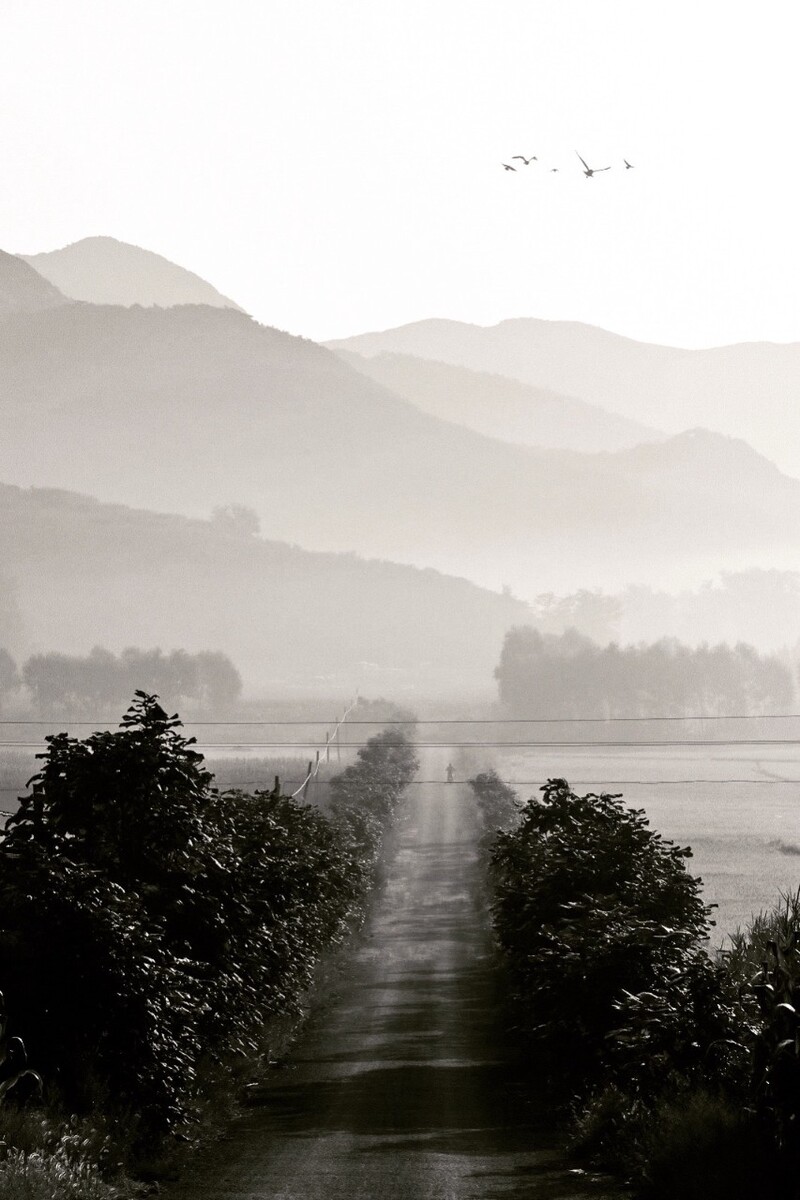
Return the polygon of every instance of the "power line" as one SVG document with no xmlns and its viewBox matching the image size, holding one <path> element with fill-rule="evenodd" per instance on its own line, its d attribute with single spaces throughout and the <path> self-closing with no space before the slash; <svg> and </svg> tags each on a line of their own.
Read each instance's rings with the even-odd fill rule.
<svg viewBox="0 0 800 1200">
<path fill-rule="evenodd" d="M 607 739 L 564 741 L 514 741 L 502 740 L 414 742 L 413 746 L 420 749 L 477 748 L 536 749 L 558 748 L 629 748 L 633 749 L 691 747 L 780 746 L 800 746 L 800 738 L 753 738 L 749 739 L 688 739 L 625 741 Z M 278 741 L 204 742 L 196 741 L 197 745 L 206 750 L 250 750 L 255 749 L 308 750 L 311 740 L 298 742 Z M 15 741 L 0 741 L 0 748 L 11 749 L 38 749 L 41 742 Z M 347 742 L 344 748 L 353 749 L 364 748 L 370 742 Z"/>
<path fill-rule="evenodd" d="M 728 784 L 779 785 L 800 785 L 800 778 L 794 779 L 711 778 L 691 778 L 687 779 L 662 779 L 648 780 L 638 779 L 604 780 L 602 786 L 640 785 L 645 786 L 704 784 L 724 785 Z M 260 788 L 266 788 L 270 786 L 266 781 L 260 780 L 233 781 L 228 790 L 249 786 Z M 533 786 L 542 784 L 542 776 L 537 779 L 527 780 L 503 779 L 503 782 L 511 786 Z M 423 785 L 433 785 L 450 786 L 447 780 L 439 779 L 413 779 L 408 786 Z M 571 786 L 597 786 L 597 779 L 589 780 L 570 780 Z M 454 780 L 453 783 L 464 783 L 468 780 Z"/>
<path fill-rule="evenodd" d="M 727 778 L 699 778 L 665 779 L 603 779 L 602 787 L 631 785 L 642 786 L 703 785 L 722 785 L 791 786 L 800 784 L 800 778 L 760 779 L 731 777 Z M 244 787 L 254 787 L 258 789 L 271 790 L 273 782 L 264 780 L 233 781 L 225 790 L 234 790 Z M 534 786 L 541 785 L 542 777 L 535 779 L 505 779 L 502 781 L 510 786 Z M 410 781 L 409 786 L 422 785 L 432 785 L 451 786 L 446 779 L 415 779 Z M 585 780 L 579 779 L 570 781 L 571 786 L 599 786 L 597 778 Z M 25 789 L 26 784 L 21 784 L 17 787 L 0 787 L 0 793 L 11 793 Z M 468 780 L 454 780 L 454 784 L 465 784 Z"/>
<path fill-rule="evenodd" d="M 679 716 L 674 715 L 594 717 L 452 718 L 435 718 L 351 720 L 346 723 L 350 726 L 364 726 L 475 725 L 554 724 L 602 724 L 694 721 L 763 720 L 800 720 L 800 713 L 758 714 L 694 714 Z M 330 727 L 331 720 L 307 719 L 199 720 L 188 717 L 182 723 L 183 727 L 238 727 L 271 726 Z M 49 720 L 37 719 L 0 719 L 0 725 L 52 726 L 60 721 L 64 724 L 83 727 L 98 726 L 119 726 L 119 718 L 75 719 L 60 717 Z"/>
<path fill-rule="evenodd" d="M 517 749 L 609 747 L 643 748 L 666 747 L 721 747 L 771 745 L 790 746 L 800 746 L 800 738 L 753 738 L 749 739 L 687 739 L 632 741 L 610 740 L 542 741 L 514 741 L 489 739 L 457 742 L 453 741 L 415 741 L 412 745 L 419 749 L 475 748 L 504 748 Z M 203 743 L 197 742 L 206 749 L 252 749 L 265 748 L 302 749 L 308 746 L 310 742 L 245 742 Z M 347 747 L 351 749 L 367 746 L 370 742 L 348 742 Z M 26 745 L 27 743 L 0 743 L 0 745 Z"/>
<path fill-rule="evenodd" d="M 604 780 L 602 787 L 631 785 L 644 786 L 691 785 L 710 784 L 714 785 L 741 784 L 771 786 L 784 785 L 800 785 L 800 778 L 796 779 L 704 778 L 688 778 L 690 779 L 652 780 L 633 779 L 613 780 Z M 533 780 L 502 780 L 512 786 L 532 786 L 541 784 L 542 779 Z M 591 780 L 570 780 L 570 786 L 598 786 L 597 779 Z"/>
<path fill-rule="evenodd" d="M 318 775 L 322 765 L 321 754 L 321 749 L 316 749 L 316 760 L 313 766 L 310 761 L 308 771 L 303 781 L 297 789 L 291 793 L 290 799 L 294 799 L 302 792 L 306 796 L 309 783 Z M 346 721 L 348 715 L 356 706 L 358 702 L 357 697 L 345 710 L 341 718 L 337 722 L 332 734 L 326 733 L 324 750 L 327 760 L 331 745 L 335 739 L 338 748 L 340 744 L 339 731 Z M 276 776 L 276 785 L 278 780 Z"/>
<path fill-rule="evenodd" d="M 713 778 L 691 778 L 689 779 L 666 779 L 646 780 L 638 779 L 604 780 L 602 787 L 611 786 L 636 785 L 647 786 L 706 784 L 724 785 L 729 784 L 746 784 L 774 786 L 779 785 L 800 785 L 800 778 L 794 779 Z M 433 785 L 450 786 L 447 780 L 437 779 L 413 779 L 408 786 L 421 785 Z M 532 780 L 502 780 L 510 786 L 533 786 L 542 784 L 542 777 Z M 245 786 L 266 787 L 270 786 L 264 781 L 253 780 L 249 781 L 239 781 L 231 785 L 232 789 Z M 570 780 L 571 786 L 598 786 L 597 778 L 592 780 Z M 469 782 L 466 780 L 453 780 L 455 784 Z"/>
</svg>

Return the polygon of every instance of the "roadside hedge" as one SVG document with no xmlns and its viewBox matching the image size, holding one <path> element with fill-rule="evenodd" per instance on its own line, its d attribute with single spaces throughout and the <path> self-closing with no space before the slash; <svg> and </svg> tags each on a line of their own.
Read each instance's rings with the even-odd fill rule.
<svg viewBox="0 0 800 1200">
<path fill-rule="evenodd" d="M 118 731 L 96 733 L 82 741 L 60 734 L 50 737 L 41 768 L 0 840 L 0 981 L 16 1036 L 22 1037 L 46 1085 L 49 1098 L 78 1113 L 121 1112 L 143 1147 L 192 1124 L 204 1106 L 209 1081 L 259 1052 L 264 1026 L 272 1018 L 297 1013 L 321 952 L 340 941 L 361 915 L 378 863 L 382 838 L 398 801 L 417 768 L 412 747 L 399 732 L 372 738 L 334 784 L 335 800 L 329 813 L 272 792 L 217 792 L 200 755 L 152 695 L 138 692 Z"/>
<path fill-rule="evenodd" d="M 515 1018 L 532 1064 L 549 1073 L 550 1085 L 575 1117 L 574 1146 L 636 1184 L 639 1194 L 663 1200 L 674 1196 L 758 1200 L 766 1194 L 800 1195 L 800 896 L 787 900 L 782 911 L 763 915 L 723 953 L 709 953 L 711 908 L 701 900 L 701 880 L 687 872 L 690 849 L 674 845 L 649 828 L 643 811 L 624 807 L 618 794 L 575 794 L 564 779 L 554 778 L 520 809 L 516 823 L 494 831 L 488 855 L 495 932 L 514 988 Z M 491 771 L 470 781 L 488 825 L 510 811 L 514 796 Z"/>
</svg>

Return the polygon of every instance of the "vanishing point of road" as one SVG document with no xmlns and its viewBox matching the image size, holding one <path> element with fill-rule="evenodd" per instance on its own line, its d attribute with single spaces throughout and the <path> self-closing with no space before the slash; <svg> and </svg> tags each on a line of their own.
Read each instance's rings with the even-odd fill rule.
<svg viewBox="0 0 800 1200">
<path fill-rule="evenodd" d="M 365 936 L 349 957 L 336 985 L 336 994 L 307 1028 L 283 1070 L 275 1070 L 227 1139 L 199 1158 L 179 1183 L 165 1190 L 169 1200 L 487 1200 L 525 1197 L 534 1200 L 611 1200 L 613 1194 L 600 1183 L 569 1169 L 549 1128 L 545 1097 L 533 1107 L 507 1055 L 498 1009 L 497 983 L 481 889 L 474 808 L 466 786 L 441 783 L 413 783 L 401 821 L 398 850 Z M 423 757 L 422 780 L 444 779 L 445 761 L 431 751 Z"/>
</svg>

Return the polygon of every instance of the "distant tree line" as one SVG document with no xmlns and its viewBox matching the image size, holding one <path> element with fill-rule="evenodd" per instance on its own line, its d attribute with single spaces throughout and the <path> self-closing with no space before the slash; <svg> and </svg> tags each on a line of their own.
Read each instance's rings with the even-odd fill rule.
<svg viewBox="0 0 800 1200">
<path fill-rule="evenodd" d="M 602 647 L 573 629 L 561 635 L 546 634 L 525 625 L 508 631 L 495 674 L 502 704 L 515 714 L 538 717 L 606 717 L 704 714 L 725 716 L 741 713 L 760 715 L 787 711 L 794 701 L 794 683 L 790 668 L 775 655 L 759 654 L 750 644 L 688 646 L 670 638 L 623 647 L 613 642 Z"/>
<path fill-rule="evenodd" d="M 571 627 L 598 643 L 653 641 L 666 635 L 696 645 L 703 641 L 747 642 L 764 651 L 800 643 L 800 572 L 752 568 L 741 572 L 724 572 L 694 589 L 673 593 L 634 584 L 616 595 L 584 589 L 564 596 L 545 592 L 534 598 L 532 625 L 543 633 L 561 634 Z"/>
<path fill-rule="evenodd" d="M 237 669 L 224 653 L 213 651 L 203 651 L 193 654 L 181 649 L 166 653 L 159 649 L 145 650 L 128 647 L 118 655 L 96 646 L 87 656 L 72 656 L 56 652 L 33 655 L 19 667 L 7 650 L 0 649 L 0 700 L 7 700 L 10 694 L 26 689 L 32 706 L 40 712 L 91 711 L 93 716 L 102 716 L 138 690 L 160 694 L 172 707 L 180 701 L 194 702 L 198 707 L 220 709 L 235 702 L 242 692 L 242 681 Z"/>
</svg>

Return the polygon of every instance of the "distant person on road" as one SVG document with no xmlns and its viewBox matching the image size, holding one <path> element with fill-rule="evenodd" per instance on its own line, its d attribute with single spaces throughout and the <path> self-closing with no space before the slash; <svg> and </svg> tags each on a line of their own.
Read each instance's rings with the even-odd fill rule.
<svg viewBox="0 0 800 1200">
<path fill-rule="evenodd" d="M 454 783 L 454 769 L 451 763 L 448 763 L 446 770 L 446 777 L 448 785 Z"/>
</svg>

